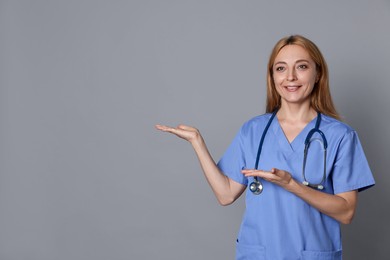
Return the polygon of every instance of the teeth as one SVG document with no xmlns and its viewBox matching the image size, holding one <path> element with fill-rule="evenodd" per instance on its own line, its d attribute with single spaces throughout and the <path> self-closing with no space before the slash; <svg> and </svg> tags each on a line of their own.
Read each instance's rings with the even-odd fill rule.
<svg viewBox="0 0 390 260">
<path fill-rule="evenodd" d="M 293 91 L 298 89 L 298 86 L 288 86 L 286 87 L 289 91 Z"/>
</svg>

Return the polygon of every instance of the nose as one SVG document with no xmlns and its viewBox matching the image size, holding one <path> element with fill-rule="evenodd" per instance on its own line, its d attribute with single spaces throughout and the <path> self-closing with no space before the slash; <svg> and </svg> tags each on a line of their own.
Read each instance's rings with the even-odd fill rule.
<svg viewBox="0 0 390 260">
<path fill-rule="evenodd" d="M 290 69 L 287 75 L 287 81 L 294 81 L 298 78 L 296 78 L 296 73 L 295 69 L 291 69 L 291 71 Z"/>
</svg>

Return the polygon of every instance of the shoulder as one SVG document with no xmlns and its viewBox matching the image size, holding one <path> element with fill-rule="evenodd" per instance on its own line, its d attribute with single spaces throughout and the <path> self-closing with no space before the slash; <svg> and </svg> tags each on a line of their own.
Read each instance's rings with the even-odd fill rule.
<svg viewBox="0 0 390 260">
<path fill-rule="evenodd" d="M 322 119 L 321 123 L 320 128 L 326 135 L 329 138 L 336 140 L 341 141 L 344 139 L 353 139 L 357 138 L 357 134 L 355 130 L 350 126 L 347 124 L 336 119 L 322 114 Z"/>
<path fill-rule="evenodd" d="M 264 128 L 268 122 L 272 114 L 268 113 L 260 115 L 259 115 L 252 118 L 244 122 L 240 130 L 241 135 L 247 135 L 253 132 L 254 131 L 258 132 L 259 130 Z"/>
<path fill-rule="evenodd" d="M 355 132 L 355 131 L 352 127 L 347 124 L 332 117 L 325 115 L 321 114 L 322 118 L 321 124 L 320 127 L 321 128 L 325 130 L 329 130 L 337 132 L 346 134 L 348 133 Z"/>
</svg>

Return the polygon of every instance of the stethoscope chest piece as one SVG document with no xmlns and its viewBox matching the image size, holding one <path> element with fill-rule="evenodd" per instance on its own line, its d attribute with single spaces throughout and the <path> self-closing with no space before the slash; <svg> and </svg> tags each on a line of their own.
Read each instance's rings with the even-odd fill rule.
<svg viewBox="0 0 390 260">
<path fill-rule="evenodd" d="M 315 126 L 307 135 L 304 143 L 305 145 L 302 174 L 303 184 L 306 186 L 320 190 L 323 190 L 326 177 L 326 169 L 327 147 L 327 141 L 325 135 L 319 128 L 321 120 L 321 114 L 317 111 L 317 120 Z M 312 142 L 311 138 L 314 133 L 318 133 L 321 137 L 321 139 L 316 138 L 312 140 L 316 140 L 323 144 L 324 158 L 324 163 L 323 174 L 321 182 L 316 184 L 310 183 L 307 181 L 305 173 L 307 155 L 310 144 Z M 261 137 L 258 149 L 255 165 L 255 169 L 259 169 L 258 168 L 259 161 L 265 136 L 278 110 L 276 109 L 272 114 L 265 128 Z M 263 190 L 263 186 L 259 179 L 260 178 L 255 177 L 253 182 L 249 186 L 249 190 L 255 195 L 261 194 Z"/>
<path fill-rule="evenodd" d="M 257 195 L 261 194 L 263 190 L 263 186 L 261 182 L 260 181 L 255 179 L 250 185 L 249 188 L 251 192 L 255 195 Z"/>
</svg>

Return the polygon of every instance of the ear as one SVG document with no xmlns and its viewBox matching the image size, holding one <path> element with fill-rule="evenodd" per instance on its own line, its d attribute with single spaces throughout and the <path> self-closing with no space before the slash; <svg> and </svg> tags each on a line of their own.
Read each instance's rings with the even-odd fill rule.
<svg viewBox="0 0 390 260">
<path fill-rule="evenodd" d="M 317 73 L 315 83 L 319 83 L 318 82 L 320 79 L 320 75 L 321 74 Z"/>
</svg>

